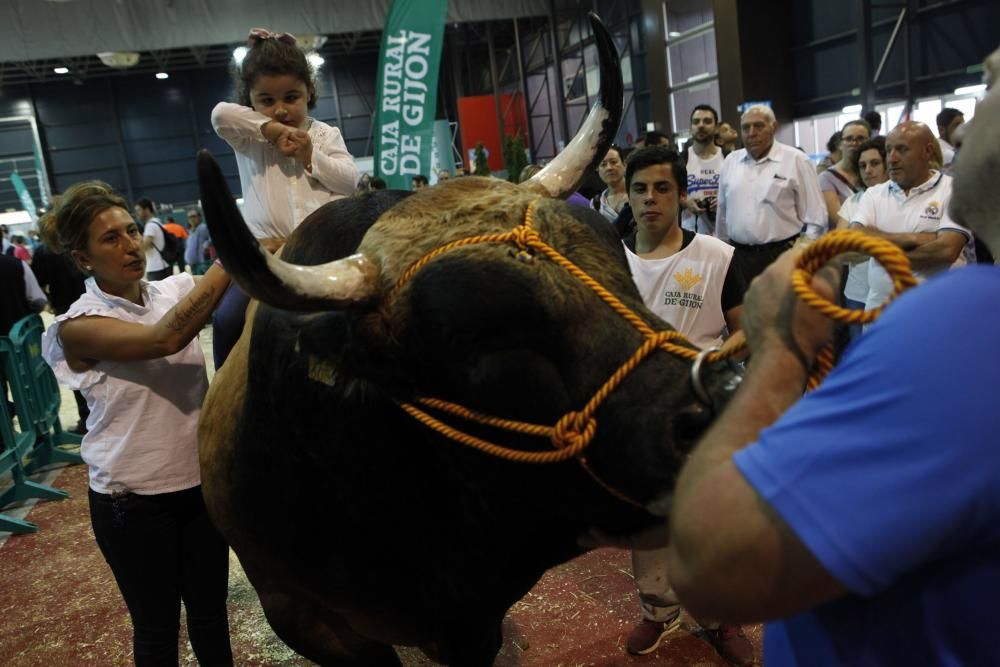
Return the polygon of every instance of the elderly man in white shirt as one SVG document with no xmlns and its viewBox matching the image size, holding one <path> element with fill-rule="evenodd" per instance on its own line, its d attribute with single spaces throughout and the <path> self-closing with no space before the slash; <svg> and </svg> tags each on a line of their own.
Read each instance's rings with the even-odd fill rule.
<svg viewBox="0 0 1000 667">
<path fill-rule="evenodd" d="M 782 253 L 793 245 L 798 236 L 804 231 L 809 238 L 817 238 L 827 230 L 827 213 L 814 168 L 805 153 L 774 140 L 777 123 L 772 110 L 767 106 L 755 105 L 745 111 L 741 120 L 741 129 L 745 148 L 730 153 L 723 164 L 720 177 L 715 235 L 736 247 L 733 259 L 747 284 Z"/>
<path fill-rule="evenodd" d="M 905 251 L 918 278 L 923 280 L 930 273 L 967 263 L 962 251 L 971 244 L 971 233 L 950 219 L 947 211 L 952 189 L 952 177 L 930 168 L 930 163 L 934 156 L 934 135 L 924 123 L 909 121 L 899 124 L 886 138 L 886 152 L 890 181 L 867 189 L 852 215 L 851 227 L 889 240 Z M 865 308 L 869 310 L 884 304 L 892 290 L 892 280 L 878 262 L 871 261 L 869 268 L 869 292 Z"/>
</svg>

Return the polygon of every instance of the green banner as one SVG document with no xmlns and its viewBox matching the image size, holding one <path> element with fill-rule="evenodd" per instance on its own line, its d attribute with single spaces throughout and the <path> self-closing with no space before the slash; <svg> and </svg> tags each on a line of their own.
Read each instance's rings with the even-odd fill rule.
<svg viewBox="0 0 1000 667">
<path fill-rule="evenodd" d="M 20 201 L 22 206 L 28 213 L 33 223 L 37 221 L 37 210 L 30 193 L 22 179 L 17 172 L 13 172 L 10 177 L 11 182 Z"/>
<path fill-rule="evenodd" d="M 433 128 L 436 114 L 438 73 L 443 44 L 443 35 L 448 0 L 393 0 L 383 32 L 378 74 L 375 143 L 375 172 L 387 182 L 389 189 L 409 189 L 412 176 L 419 174 L 430 176 Z"/>
</svg>

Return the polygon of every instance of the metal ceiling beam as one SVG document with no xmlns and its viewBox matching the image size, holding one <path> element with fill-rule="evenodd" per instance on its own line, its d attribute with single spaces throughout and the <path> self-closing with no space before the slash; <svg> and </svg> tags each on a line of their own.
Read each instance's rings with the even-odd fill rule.
<svg viewBox="0 0 1000 667">
<path fill-rule="evenodd" d="M 271 0 L 174 0 L 170 3 L 93 0 L 60 3 L 37 0 L 6 0 L 0 4 L 0 25 L 18 27 L 6 31 L 0 46 L 0 61 L 33 60 L 67 57 L 102 51 L 138 51 L 144 49 L 168 50 L 223 42 L 236 43 L 246 40 L 248 26 L 265 26 L 296 34 L 338 34 L 381 30 L 384 24 L 389 1 L 357 2 L 353 0 L 286 0 L 278 9 Z M 447 24 L 507 20 L 515 17 L 544 16 L 547 12 L 547 0 L 451 0 L 446 17 Z"/>
</svg>

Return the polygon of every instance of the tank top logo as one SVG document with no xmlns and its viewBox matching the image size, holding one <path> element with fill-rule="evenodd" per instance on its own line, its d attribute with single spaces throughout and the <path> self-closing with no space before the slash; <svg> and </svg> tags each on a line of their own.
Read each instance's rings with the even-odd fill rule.
<svg viewBox="0 0 1000 667">
<path fill-rule="evenodd" d="M 699 275 L 695 274 L 690 267 L 687 267 L 683 273 L 675 272 L 673 277 L 683 290 L 689 290 L 699 283 L 703 278 Z"/>
<path fill-rule="evenodd" d="M 690 290 L 702 281 L 702 276 L 694 272 L 691 267 L 687 267 L 683 273 L 675 272 L 672 277 L 676 283 L 680 286 L 681 290 L 665 290 L 663 303 L 667 306 L 676 306 L 698 310 L 702 308 L 705 297 Z"/>
<path fill-rule="evenodd" d="M 689 172 L 687 181 L 688 185 L 688 193 L 690 197 L 697 193 L 707 191 L 711 191 L 714 195 L 718 188 L 720 175 L 709 169 L 703 169 L 697 174 Z"/>
</svg>

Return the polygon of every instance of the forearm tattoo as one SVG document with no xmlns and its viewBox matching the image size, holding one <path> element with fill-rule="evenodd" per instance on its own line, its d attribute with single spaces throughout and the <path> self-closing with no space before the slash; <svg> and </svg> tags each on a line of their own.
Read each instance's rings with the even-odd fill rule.
<svg viewBox="0 0 1000 667">
<path fill-rule="evenodd" d="M 179 332 L 187 328 L 191 321 L 196 319 L 203 314 L 206 309 L 210 309 L 210 306 L 214 292 L 214 288 L 209 288 L 197 296 L 191 297 L 190 303 L 185 306 L 179 305 L 170 319 L 167 323 L 167 328 L 172 331 Z"/>
</svg>

